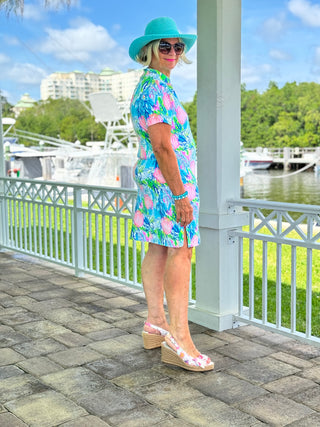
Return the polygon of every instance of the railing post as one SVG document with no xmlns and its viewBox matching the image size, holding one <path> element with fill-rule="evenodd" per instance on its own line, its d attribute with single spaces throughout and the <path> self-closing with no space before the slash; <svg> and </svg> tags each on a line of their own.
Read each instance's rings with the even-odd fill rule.
<svg viewBox="0 0 320 427">
<path fill-rule="evenodd" d="M 289 170 L 290 161 L 291 155 L 291 151 L 290 147 L 284 147 L 283 151 L 284 163 L 284 170 L 287 171 Z"/>
<path fill-rule="evenodd" d="M 77 277 L 83 277 L 84 275 L 84 228 L 83 213 L 81 209 L 82 205 L 81 193 L 82 189 L 79 187 L 73 187 L 73 205 L 74 219 L 73 242 L 73 251 L 74 261 L 75 273 Z"/>
</svg>

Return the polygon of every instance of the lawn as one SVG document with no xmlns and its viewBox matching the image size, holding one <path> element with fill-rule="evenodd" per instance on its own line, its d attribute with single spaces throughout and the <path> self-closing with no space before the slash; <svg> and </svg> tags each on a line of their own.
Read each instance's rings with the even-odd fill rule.
<svg viewBox="0 0 320 427">
<path fill-rule="evenodd" d="M 137 249 L 134 255 L 133 242 L 129 237 L 131 226 L 131 218 L 118 218 L 85 213 L 83 216 L 84 220 L 82 236 L 78 235 L 80 242 L 84 242 L 84 255 L 85 267 L 98 274 L 108 275 L 115 278 L 134 280 L 141 282 L 140 270 L 142 254 L 141 245 L 137 242 Z M 10 222 L 17 225 L 11 229 L 13 239 L 20 249 L 26 248 L 30 252 L 38 252 L 64 262 L 73 263 L 72 244 L 72 206 L 68 211 L 61 207 L 46 207 L 36 208 L 25 203 L 25 206 L 12 205 L 9 211 Z M 297 331 L 305 332 L 307 258 L 305 248 L 297 248 L 296 279 L 296 293 Z M 281 286 L 282 300 L 281 309 L 282 313 L 281 320 L 283 326 L 290 327 L 291 317 L 291 246 L 282 244 L 281 267 Z M 276 320 L 276 302 L 277 252 L 275 243 L 268 243 L 267 280 L 267 303 L 268 313 L 267 320 L 273 324 Z M 312 334 L 320 337 L 320 251 L 314 250 L 312 264 L 313 293 L 312 298 Z M 263 259 L 262 242 L 254 241 L 254 311 L 256 319 L 262 319 L 262 273 Z M 244 306 L 249 306 L 249 241 L 245 237 L 243 247 L 244 251 L 243 264 L 244 297 L 243 302 Z M 196 298 L 195 267 L 195 252 L 192 259 L 193 279 L 193 297 Z M 269 234 L 268 230 L 262 229 L 262 233 Z M 291 233 L 290 238 L 298 237 Z"/>
</svg>

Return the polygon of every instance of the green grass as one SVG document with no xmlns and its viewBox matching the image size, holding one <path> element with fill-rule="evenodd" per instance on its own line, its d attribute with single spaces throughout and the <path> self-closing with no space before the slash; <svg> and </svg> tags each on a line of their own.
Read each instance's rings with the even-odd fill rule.
<svg viewBox="0 0 320 427">
<path fill-rule="evenodd" d="M 46 208 L 25 210 L 24 215 L 16 215 L 15 222 L 19 228 L 19 223 L 29 231 L 29 224 L 31 224 L 31 235 L 17 232 L 17 245 L 31 250 L 35 250 L 33 242 L 36 233 L 38 249 L 41 241 L 43 249 L 47 241 L 47 248 L 52 241 L 52 251 L 50 257 L 60 259 L 64 253 L 63 261 L 66 261 L 67 241 L 71 248 L 71 222 L 72 212 L 61 208 L 58 212 L 56 218 L 56 227 L 49 229 L 49 217 L 54 218 L 53 208 Z M 118 235 L 116 227 L 117 219 L 112 218 L 112 233 L 108 217 L 106 219 L 104 229 L 101 215 L 96 223 L 93 215 L 91 225 L 87 219 L 86 228 L 86 258 L 90 260 L 90 250 L 92 254 L 92 265 L 88 266 L 98 272 L 103 270 L 103 259 L 106 259 L 106 273 L 118 276 L 118 247 L 120 248 L 121 260 L 121 276 L 125 279 L 125 219 L 121 218 L 119 222 L 121 229 L 119 243 L 117 243 Z M 305 332 L 306 291 L 306 249 L 297 247 L 296 283 L 297 289 L 296 293 L 297 331 Z M 281 290 L 282 294 L 281 321 L 283 326 L 290 327 L 291 317 L 291 249 L 290 245 L 282 245 Z M 267 268 L 268 288 L 267 294 L 268 322 L 275 323 L 276 318 L 276 274 L 277 256 L 275 243 L 268 243 L 268 264 Z M 312 273 L 313 287 L 312 302 L 313 311 L 312 328 L 312 334 L 320 337 L 320 317 L 319 313 L 320 295 L 320 251 L 313 250 Z M 262 242 L 256 240 L 254 244 L 254 311 L 256 319 L 262 319 L 262 263 L 263 257 Z M 244 287 L 244 305 L 248 306 L 249 302 L 249 244 L 248 239 L 244 239 L 243 273 Z M 133 241 L 127 237 L 129 264 L 129 279 L 133 281 Z M 137 265 L 137 280 L 141 283 L 141 275 L 140 271 L 141 261 L 140 243 L 137 243 L 136 261 Z M 193 279 L 193 289 L 192 296 L 196 299 L 195 266 L 195 250 L 192 261 Z M 127 229 L 130 234 L 131 220 L 128 221 Z M 111 258 L 113 262 L 114 268 L 111 272 Z M 263 234 L 268 234 L 268 230 L 262 229 Z M 289 237 L 295 238 L 294 232 Z M 58 244 L 54 245 L 57 237 Z M 11 222 L 14 218 L 11 213 Z M 91 229 L 91 238 L 88 237 Z M 69 222 L 69 230 L 66 229 Z M 72 257 L 69 262 L 73 262 Z M 106 236 L 104 241 L 103 234 Z M 35 230 L 33 224 L 36 224 Z"/>
<path fill-rule="evenodd" d="M 306 294 L 307 272 L 307 249 L 297 247 L 296 252 L 296 264 L 295 268 L 296 278 L 296 329 L 300 332 L 305 332 L 306 322 Z M 290 329 L 291 323 L 291 285 L 292 281 L 291 274 L 291 246 L 282 244 L 281 265 L 281 325 Z M 276 323 L 276 288 L 277 266 L 277 254 L 276 243 L 268 242 L 267 248 L 267 321 L 271 323 Z M 320 251 L 313 249 L 312 257 L 312 334 L 316 336 L 320 336 Z M 263 255 L 263 245 L 261 241 L 255 240 L 254 243 L 254 317 L 258 319 L 262 319 L 262 277 Z M 249 240 L 244 238 L 243 249 L 243 281 L 244 285 L 243 294 L 243 306 L 249 306 Z M 295 232 L 289 234 L 289 238 L 299 238 Z M 260 233 L 267 234 L 271 234 L 264 228 Z M 249 230 L 246 226 L 244 230 Z"/>
</svg>

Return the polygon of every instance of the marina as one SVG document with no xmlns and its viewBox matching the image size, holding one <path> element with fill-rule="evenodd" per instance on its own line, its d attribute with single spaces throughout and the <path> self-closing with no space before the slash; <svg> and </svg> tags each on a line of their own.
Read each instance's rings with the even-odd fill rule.
<svg viewBox="0 0 320 427">
<path fill-rule="evenodd" d="M 137 153 L 137 141 L 129 115 L 129 104 L 125 102 L 117 102 L 111 93 L 104 92 L 89 94 L 91 108 L 86 107 L 94 117 L 96 122 L 101 123 L 105 129 L 105 138 L 101 141 L 87 141 L 84 145 L 78 141 L 72 142 L 57 138 L 50 137 L 15 128 L 15 120 L 10 118 L 3 118 L 4 132 L 4 153 L 6 163 L 5 167 L 7 176 L 17 177 L 41 180 L 48 180 L 91 185 L 99 185 L 113 187 L 133 188 L 132 167 L 136 161 Z M 22 141 L 27 141 L 32 144 L 32 148 L 18 143 Z"/>
<path fill-rule="evenodd" d="M 274 170 L 261 170 L 246 174 L 243 180 L 242 194 L 242 198 L 249 199 L 253 199 L 273 201 L 289 203 L 302 204 L 320 205 L 320 177 L 316 175 L 313 171 L 306 171 L 298 173 L 290 172 L 289 173 L 279 170 Z"/>
<path fill-rule="evenodd" d="M 256 161 L 256 164 L 264 160 L 269 160 L 269 167 L 279 169 L 283 169 L 287 170 L 294 169 L 299 169 L 303 167 L 314 167 L 320 160 L 320 147 L 288 147 L 280 148 L 259 147 L 255 148 L 244 148 L 246 154 L 250 160 L 252 159 Z"/>
</svg>

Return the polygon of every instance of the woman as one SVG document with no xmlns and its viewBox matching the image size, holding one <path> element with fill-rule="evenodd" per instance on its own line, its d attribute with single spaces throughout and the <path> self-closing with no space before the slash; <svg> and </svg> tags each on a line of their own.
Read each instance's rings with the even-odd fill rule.
<svg viewBox="0 0 320 427">
<path fill-rule="evenodd" d="M 180 34 L 174 21 L 166 16 L 152 20 L 147 26 L 144 36 L 135 39 L 130 45 L 129 54 L 132 59 L 147 66 L 135 90 L 131 104 L 132 121 L 139 140 L 138 160 L 134 172 L 138 190 L 138 194 L 131 237 L 136 240 L 149 242 L 149 248 L 142 265 L 142 279 L 148 307 L 148 317 L 142 334 L 145 348 L 149 349 L 161 346 L 162 361 L 194 371 L 204 371 L 213 369 L 214 365 L 209 358 L 198 351 L 193 343 L 188 326 L 188 297 L 192 250 L 200 241 L 198 221 L 199 205 L 199 196 L 195 173 L 196 169 L 196 148 L 190 129 L 188 118 L 174 91 L 170 82 L 170 74 L 180 60 L 189 63 L 184 54 L 191 48 L 196 39 L 195 35 Z M 170 327 L 167 322 L 163 305 L 165 291 L 170 319 Z"/>
</svg>

